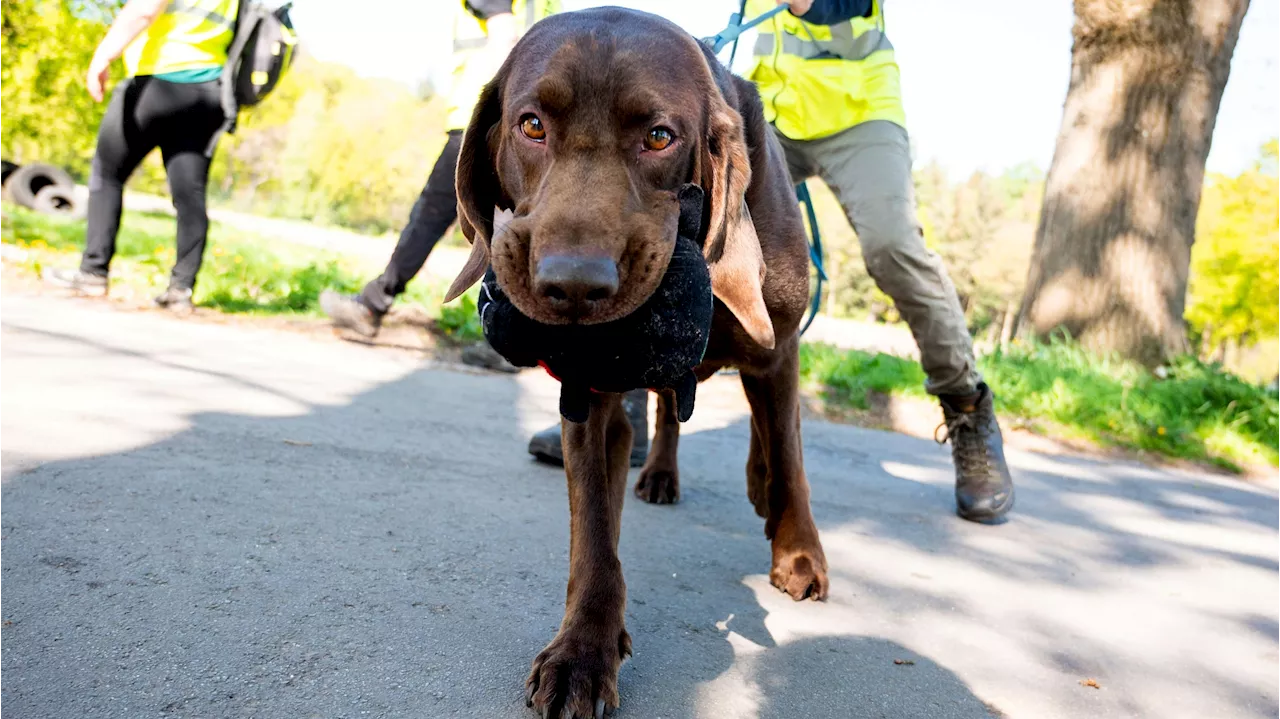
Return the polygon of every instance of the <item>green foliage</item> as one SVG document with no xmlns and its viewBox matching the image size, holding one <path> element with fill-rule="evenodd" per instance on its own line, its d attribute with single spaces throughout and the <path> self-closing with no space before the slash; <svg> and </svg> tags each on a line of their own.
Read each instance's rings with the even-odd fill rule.
<svg viewBox="0 0 1280 719">
<path fill-rule="evenodd" d="M 440 311 L 440 317 L 437 322 L 437 326 L 456 339 L 466 342 L 472 342 L 483 339 L 483 333 L 473 293 L 464 294 L 456 303 L 443 306 Z"/>
<path fill-rule="evenodd" d="M 401 228 L 445 140 L 443 102 L 418 98 L 410 89 L 390 81 L 364 79 L 342 66 L 321 63 L 302 55 L 274 92 L 260 105 L 241 113 L 237 134 L 223 137 L 211 171 L 212 196 L 226 205 L 262 214 L 305 219 L 377 232 Z M 95 47 L 105 33 L 115 0 L 3 0 L 2 128 L 4 157 L 19 162 L 43 161 L 62 166 L 81 179 L 87 175 L 99 123 L 106 105 L 93 102 L 84 87 L 84 76 Z M 131 189 L 160 193 L 167 191 L 159 153 L 152 153 L 130 180 Z M 124 67 L 117 61 L 113 85 L 121 79 Z"/>
<path fill-rule="evenodd" d="M 1262 157 L 1255 168 L 1236 177 L 1211 176 L 1206 184 L 1197 221 L 1197 239 L 1192 251 L 1191 276 L 1186 317 L 1193 331 L 1200 335 L 1205 356 L 1220 355 L 1225 345 L 1243 346 L 1278 335 L 1280 295 L 1280 182 L 1276 176 L 1277 140 L 1272 140 L 1263 149 Z"/>
<path fill-rule="evenodd" d="M 210 253 L 198 279 L 195 301 L 202 305 L 215 307 L 224 312 L 295 313 L 313 313 L 317 311 L 319 296 L 326 288 L 348 293 L 358 291 L 362 285 L 362 280 L 334 258 L 299 262 L 285 260 L 277 253 L 264 249 L 259 245 L 237 243 L 231 251 Z"/>
<path fill-rule="evenodd" d="M 348 69 L 302 56 L 264 103 L 241 114 L 238 133 L 224 138 L 210 175 L 216 197 L 236 208 L 257 213 L 310 220 L 370 231 L 398 231 L 403 225 L 445 140 L 442 103 L 421 100 L 401 84 L 360 78 Z"/>
<path fill-rule="evenodd" d="M 5 158 L 21 163 L 37 161 L 49 162 L 63 167 L 77 177 L 86 176 L 92 154 L 96 132 L 106 105 L 93 102 L 84 86 L 85 74 L 94 50 L 108 27 L 102 20 L 113 3 L 73 2 L 69 0 L 3 0 L 0 58 L 0 136 Z"/>
<path fill-rule="evenodd" d="M 927 246 L 939 253 L 949 271 L 972 329 L 979 332 L 991 326 L 995 331 L 1021 295 L 1034 237 L 1035 223 L 1043 187 L 1043 174 L 1034 165 L 1023 164 L 995 177 L 979 171 L 961 183 L 951 181 L 942 167 L 932 162 L 915 170 L 915 186 L 919 218 Z M 865 271 L 857 239 L 846 216 L 829 189 L 817 181 L 810 181 L 827 256 L 827 271 L 832 280 L 824 300 L 826 313 L 837 315 L 864 315 L 874 320 L 894 322 L 899 319 L 890 299 L 880 291 Z"/>
<path fill-rule="evenodd" d="M 1137 364 L 1115 358 L 1099 357 L 1066 340 L 1045 344 L 1017 345 L 979 359 L 979 367 L 996 393 L 998 412 L 1031 420 L 1046 420 L 1060 429 L 1108 445 L 1154 452 L 1166 456 L 1208 461 L 1232 469 L 1241 464 L 1277 464 L 1280 405 L 1276 392 L 1245 381 L 1217 366 L 1186 357 L 1173 362 L 1163 381 Z M 870 391 L 923 397 L 923 375 L 914 361 L 807 344 L 801 347 L 801 375 L 805 382 L 826 391 L 828 399 L 866 409 Z"/>
<path fill-rule="evenodd" d="M 318 296 L 325 288 L 352 293 L 359 290 L 365 278 L 337 255 L 289 246 L 273 246 L 269 239 L 227 229 L 215 223 L 211 229 L 209 247 L 197 281 L 195 303 L 225 312 L 273 314 L 285 313 L 318 314 Z M 126 212 L 117 243 L 117 253 L 112 266 L 113 283 L 127 283 L 140 291 L 157 293 L 166 286 L 174 259 L 174 220 L 166 215 Z M 22 208 L 5 205 L 3 220 L 3 242 L 27 248 L 40 264 L 73 263 L 83 245 L 84 222 L 41 215 Z"/>
<path fill-rule="evenodd" d="M 829 345 L 802 343 L 800 358 L 800 374 L 806 380 L 820 384 L 831 398 L 861 409 L 869 408 L 869 393 L 876 392 L 883 394 L 900 393 L 923 393 L 924 375 L 918 363 L 883 353 L 874 354 L 858 351 L 844 351 Z"/>
<path fill-rule="evenodd" d="M 962 183 L 950 183 L 937 165 L 927 165 L 915 175 L 920 217 L 927 244 L 940 255 L 952 279 L 972 331 L 979 332 L 1001 322 L 1022 294 L 1034 238 L 1034 225 L 1042 192 L 1043 174 L 1032 165 L 1017 166 L 997 177 L 977 171 Z"/>
</svg>

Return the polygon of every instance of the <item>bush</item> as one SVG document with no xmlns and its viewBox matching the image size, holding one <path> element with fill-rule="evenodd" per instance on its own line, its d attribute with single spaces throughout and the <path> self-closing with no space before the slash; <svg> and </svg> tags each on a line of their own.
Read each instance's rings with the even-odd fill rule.
<svg viewBox="0 0 1280 719">
<path fill-rule="evenodd" d="M 1191 276 L 1186 317 L 1193 331 L 1200 336 L 1203 356 L 1223 356 L 1226 346 L 1241 347 L 1276 336 L 1280 328 L 1280 296 L 1280 180 L 1276 177 L 1277 143 L 1274 139 L 1264 147 L 1262 156 L 1255 168 L 1234 178 L 1214 175 L 1208 178 L 1197 221 L 1197 239 L 1192 249 Z"/>
<path fill-rule="evenodd" d="M 84 86 L 85 73 L 97 44 L 106 33 L 105 17 L 114 3 L 24 0 L 3 0 L 0 58 L 0 102 L 4 107 L 0 120 L 0 133 L 5 158 L 22 163 L 38 161 L 59 165 L 81 179 L 87 175 L 98 126 L 106 105 L 93 102 Z M 121 66 L 115 65 L 115 81 L 123 75 Z"/>
<path fill-rule="evenodd" d="M 455 304 L 447 305 L 441 307 L 439 319 L 436 324 L 449 335 L 463 342 L 473 342 L 484 338 L 473 291 L 461 296 Z"/>
<path fill-rule="evenodd" d="M 1238 471 L 1240 464 L 1277 464 L 1280 429 L 1280 403 L 1275 391 L 1245 381 L 1215 365 L 1186 356 L 1171 364 L 1163 380 L 1137 364 L 1114 358 L 1096 356 L 1070 341 L 1058 340 L 1046 344 L 1014 345 L 1008 350 L 982 357 L 977 364 L 997 396 L 997 409 L 1001 414 L 1053 423 L 1057 429 L 1106 445 L 1154 452 L 1165 456 L 1205 461 Z M 869 392 L 922 396 L 924 376 L 915 362 L 895 357 L 834 349 L 830 346 L 805 344 L 801 349 L 801 374 L 803 381 L 826 392 L 828 399 L 862 409 L 869 407 Z"/>
</svg>

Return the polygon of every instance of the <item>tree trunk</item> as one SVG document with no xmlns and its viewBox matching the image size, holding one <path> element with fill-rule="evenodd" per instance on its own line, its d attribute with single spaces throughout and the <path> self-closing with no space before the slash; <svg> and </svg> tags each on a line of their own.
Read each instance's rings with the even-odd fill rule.
<svg viewBox="0 0 1280 719">
<path fill-rule="evenodd" d="M 1075 0 L 1071 78 L 1053 161 L 1046 180 L 1046 190 L 1017 331 L 1022 335 L 1042 336 L 1062 328 L 1094 350 L 1117 352 L 1150 364 L 1187 350 L 1183 313 L 1194 229 L 1213 128 L 1248 0 Z"/>
</svg>

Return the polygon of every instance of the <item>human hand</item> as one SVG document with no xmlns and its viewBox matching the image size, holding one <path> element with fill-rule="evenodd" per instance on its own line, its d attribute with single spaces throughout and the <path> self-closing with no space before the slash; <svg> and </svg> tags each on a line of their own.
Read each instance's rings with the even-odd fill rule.
<svg viewBox="0 0 1280 719">
<path fill-rule="evenodd" d="M 110 62 L 101 60 L 96 54 L 90 64 L 86 77 L 86 87 L 91 97 L 97 102 L 101 102 L 104 96 L 106 83 L 109 77 L 110 69 Z"/>
<path fill-rule="evenodd" d="M 798 17 L 803 16 L 812 6 L 813 0 L 777 0 L 777 5 L 789 5 L 791 14 Z"/>
</svg>

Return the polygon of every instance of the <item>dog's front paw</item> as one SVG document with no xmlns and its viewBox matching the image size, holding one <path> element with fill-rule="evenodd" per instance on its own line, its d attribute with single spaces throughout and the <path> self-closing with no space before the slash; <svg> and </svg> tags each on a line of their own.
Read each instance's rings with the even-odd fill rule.
<svg viewBox="0 0 1280 719">
<path fill-rule="evenodd" d="M 809 548 L 791 549 L 780 548 L 775 541 L 773 564 L 770 574 L 771 583 L 796 601 L 800 601 L 806 598 L 821 601 L 827 598 L 829 587 L 825 557 L 820 545 Z"/>
<path fill-rule="evenodd" d="M 634 489 L 635 495 L 642 500 L 652 504 L 673 504 L 678 502 L 680 497 L 678 471 L 674 469 L 651 468 L 647 466 L 641 472 Z"/>
<path fill-rule="evenodd" d="M 535 659 L 526 684 L 526 703 L 537 710 L 540 716 L 570 719 L 599 719 L 618 707 L 617 677 L 622 661 L 631 654 L 631 639 L 624 628 L 614 632 L 595 628 L 580 630 L 563 630 Z"/>
</svg>

